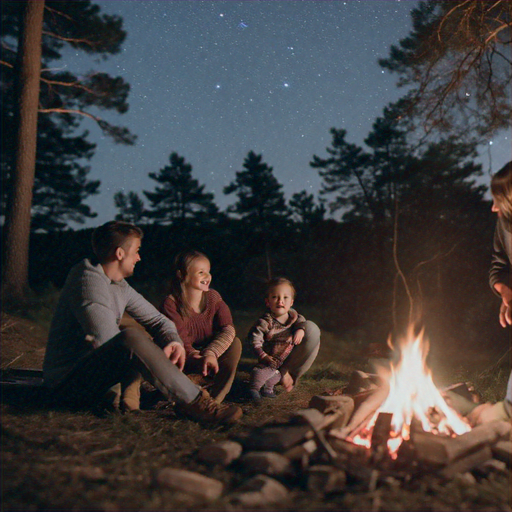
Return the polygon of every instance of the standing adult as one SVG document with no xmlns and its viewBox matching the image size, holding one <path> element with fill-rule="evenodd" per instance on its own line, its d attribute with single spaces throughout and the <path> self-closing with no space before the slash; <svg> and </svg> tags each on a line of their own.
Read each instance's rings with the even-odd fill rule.
<svg viewBox="0 0 512 512">
<path fill-rule="evenodd" d="M 491 192 L 493 200 L 492 209 L 498 216 L 494 237 L 492 260 L 489 275 L 489 281 L 492 289 L 501 300 L 499 315 L 499 321 L 503 328 L 512 325 L 512 288 L 511 277 L 512 255 L 512 234 L 511 230 L 512 218 L 512 160 L 494 174 L 491 180 Z M 512 370 L 508 381 L 505 399 L 493 405 L 486 403 L 475 408 L 468 417 L 472 423 L 477 424 L 497 419 L 510 420 L 512 405 Z"/>
<path fill-rule="evenodd" d="M 179 412 L 195 420 L 224 423 L 235 423 L 242 415 L 241 409 L 233 405 L 220 405 L 182 373 L 185 360 L 185 349 L 174 324 L 130 286 L 125 279 L 133 274 L 136 263 L 141 260 L 139 252 L 144 232 L 135 225 L 118 221 L 110 221 L 93 231 L 92 241 L 94 260 L 85 259 L 72 268 L 64 285 L 51 326 L 43 368 L 45 381 L 54 400 L 70 407 L 94 407 L 111 387 L 119 383 L 124 387 L 137 378 L 139 373 L 158 388 L 168 400 L 176 401 Z M 146 329 L 147 333 L 137 327 L 120 330 L 119 324 L 125 311 Z"/>
</svg>

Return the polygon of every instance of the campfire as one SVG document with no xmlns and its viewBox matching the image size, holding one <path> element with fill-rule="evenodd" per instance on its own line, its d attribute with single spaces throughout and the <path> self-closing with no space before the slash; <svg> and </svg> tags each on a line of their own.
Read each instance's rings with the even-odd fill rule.
<svg viewBox="0 0 512 512">
<path fill-rule="evenodd" d="M 484 476 L 493 471 L 508 471 L 511 455 L 511 422 L 496 421 L 474 427 L 449 404 L 455 401 L 453 393 L 470 395 L 468 387 L 463 383 L 450 388 L 449 400 L 447 390 L 437 390 L 427 365 L 428 343 L 422 331 L 416 335 L 411 327 L 406 337 L 396 345 L 392 361 L 380 365 L 375 374 L 356 371 L 347 387 L 324 395 L 313 396 L 307 409 L 296 411 L 285 423 L 267 423 L 237 438 L 205 446 L 196 454 L 200 462 L 233 467 L 245 481 L 225 498 L 235 505 L 264 506 L 285 500 L 291 487 L 301 486 L 312 492 L 325 494 L 342 492 L 352 483 L 373 493 L 373 510 L 380 510 L 378 486 L 399 486 L 425 475 L 435 475 L 446 481 L 463 474 L 466 481 L 476 478 L 472 474 Z M 181 491 L 187 482 L 195 489 L 200 487 L 219 496 L 224 484 L 184 470 L 163 470 L 159 477 L 160 484 L 178 486 Z"/>
<path fill-rule="evenodd" d="M 472 428 L 467 420 L 452 407 L 454 393 L 466 399 L 472 396 L 469 387 L 463 383 L 450 388 L 451 395 L 435 386 L 427 361 L 429 345 L 423 331 L 417 332 L 411 327 L 404 338 L 394 346 L 389 342 L 394 355 L 391 359 L 378 365 L 374 374 L 356 371 L 347 387 L 327 394 L 312 397 L 308 408 L 295 413 L 287 423 L 264 425 L 250 434 L 244 442 L 243 464 L 267 467 L 267 475 L 277 471 L 273 465 L 278 454 L 289 460 L 303 475 L 312 489 L 321 486 L 325 492 L 339 489 L 349 478 L 361 481 L 372 487 L 391 478 L 407 481 L 425 474 L 438 474 L 441 478 L 448 479 L 488 465 L 510 467 L 510 422 L 496 421 Z"/>
<path fill-rule="evenodd" d="M 416 335 L 410 326 L 407 336 L 402 339 L 396 348 L 389 342 L 390 347 L 394 352 L 397 363 L 390 362 L 390 366 L 379 366 L 377 372 L 387 391 L 387 396 L 382 404 L 366 422 L 347 435 L 347 439 L 355 444 L 371 448 L 372 438 L 376 423 L 389 422 L 388 450 L 392 458 L 396 458 L 401 442 L 410 440 L 411 426 L 414 420 L 420 423 L 423 431 L 452 437 L 466 433 L 471 429 L 467 421 L 448 405 L 434 384 L 431 372 L 426 363 L 429 346 L 423 331 Z"/>
</svg>

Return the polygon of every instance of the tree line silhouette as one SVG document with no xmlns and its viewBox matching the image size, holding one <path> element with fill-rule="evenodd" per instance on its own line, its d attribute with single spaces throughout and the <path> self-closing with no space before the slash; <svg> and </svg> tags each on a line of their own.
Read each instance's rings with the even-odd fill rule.
<svg viewBox="0 0 512 512">
<path fill-rule="evenodd" d="M 410 87 L 403 99 L 386 107 L 361 147 L 348 141 L 347 127 L 331 128 L 332 141 L 325 154 L 313 155 L 310 164 L 323 180 L 319 199 L 304 189 L 287 200 L 272 168 L 251 150 L 223 193 L 234 196 L 236 201 L 221 213 L 213 196 L 193 175 L 192 165 L 175 151 L 170 154 L 169 165 L 149 175 L 156 183 L 154 190 L 117 192 L 114 198 L 119 217 L 142 225 L 146 233 L 142 251 L 143 259 L 133 283 L 156 299 L 163 293 L 172 254 L 188 245 L 206 252 L 212 259 L 216 286 L 235 311 L 260 306 L 259 284 L 270 275 L 285 274 L 298 285 L 298 303 L 306 306 L 324 327 L 364 340 L 380 341 L 413 317 L 421 319 L 438 338 L 464 346 L 508 342 L 495 321 L 497 305 L 488 288 L 487 277 L 494 223 L 484 186 L 477 183 L 482 168 L 474 163 L 478 141 L 510 124 L 510 62 L 502 51 L 510 42 L 510 2 L 483 0 L 449 2 L 430 0 L 412 10 L 413 30 L 379 65 L 401 76 L 398 84 Z M 87 0 L 69 2 L 30 0 L 24 2 L 6 1 L 2 3 L 2 100 L 0 107 L 2 128 L 1 191 L 3 255 L 2 292 L 16 301 L 26 294 L 28 241 L 30 237 L 28 276 L 32 287 L 61 286 L 71 264 L 89 254 L 90 230 L 67 230 L 69 222 L 81 223 L 96 216 L 85 201 L 99 191 L 100 181 L 90 179 L 88 162 L 95 150 L 79 120 L 91 118 L 117 143 L 134 144 L 136 137 L 124 127 L 112 125 L 90 112 L 92 107 L 124 114 L 128 109 L 129 85 L 121 78 L 94 71 L 80 76 L 55 65 L 67 47 L 104 58 L 119 52 L 126 36 L 120 16 L 101 14 L 100 7 Z M 38 32 L 41 59 L 34 59 L 35 48 L 25 49 L 26 36 Z M 30 134 L 22 120 L 27 116 L 38 121 Z M 38 92 L 38 104 L 24 101 L 23 85 L 34 98 Z M 423 140 L 418 127 L 424 125 L 429 138 Z M 28 71 L 35 78 L 30 84 L 23 78 Z"/>
</svg>

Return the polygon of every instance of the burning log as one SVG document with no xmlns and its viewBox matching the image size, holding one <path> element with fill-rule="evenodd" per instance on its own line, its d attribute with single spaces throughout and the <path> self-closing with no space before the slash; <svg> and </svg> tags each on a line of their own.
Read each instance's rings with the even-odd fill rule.
<svg viewBox="0 0 512 512">
<path fill-rule="evenodd" d="M 344 427 L 339 430 L 340 437 L 352 437 L 365 427 L 370 420 L 389 394 L 389 385 L 385 384 L 370 394 L 367 399 L 363 401 L 359 407 L 355 411 L 351 417 L 349 423 Z"/>
<path fill-rule="evenodd" d="M 390 459 L 390 455 L 387 444 L 391 431 L 391 424 L 393 415 L 390 413 L 386 413 L 380 412 L 374 426 L 371 438 L 371 447 L 373 462 L 378 463 Z"/>
</svg>

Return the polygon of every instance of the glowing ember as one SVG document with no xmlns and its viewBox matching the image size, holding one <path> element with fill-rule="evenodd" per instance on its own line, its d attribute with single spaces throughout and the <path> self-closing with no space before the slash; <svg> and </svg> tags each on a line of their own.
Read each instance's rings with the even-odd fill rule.
<svg viewBox="0 0 512 512">
<path fill-rule="evenodd" d="M 402 442 L 409 439 L 411 422 L 414 417 L 420 422 L 424 431 L 452 436 L 462 434 L 471 430 L 469 424 L 452 409 L 447 404 L 433 383 L 431 373 L 426 364 L 426 359 L 428 352 L 428 342 L 423 339 L 423 330 L 416 337 L 411 326 L 407 337 L 401 344 L 399 348 L 400 360 L 396 365 L 392 364 L 390 369 L 380 368 L 379 375 L 389 383 L 389 393 L 383 404 L 376 412 L 364 429 L 352 439 L 352 443 L 370 447 L 372 431 L 379 413 L 392 413 L 391 433 L 388 443 L 389 452 L 395 457 L 398 449 Z"/>
</svg>

